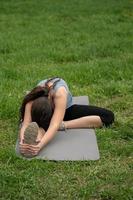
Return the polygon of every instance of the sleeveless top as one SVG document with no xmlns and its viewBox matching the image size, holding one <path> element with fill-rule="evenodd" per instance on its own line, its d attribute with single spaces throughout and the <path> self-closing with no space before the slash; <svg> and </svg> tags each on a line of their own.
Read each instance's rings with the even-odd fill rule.
<svg viewBox="0 0 133 200">
<path fill-rule="evenodd" d="M 72 99 L 72 95 L 69 89 L 67 84 L 63 79 L 56 77 L 57 78 L 46 79 L 41 81 L 36 85 L 39 86 L 43 86 L 47 83 L 49 82 L 53 83 L 53 88 L 52 89 L 54 93 L 61 87 L 63 86 L 63 88 L 64 86 L 67 92 L 67 102 L 66 109 L 72 106 L 73 102 Z"/>
</svg>

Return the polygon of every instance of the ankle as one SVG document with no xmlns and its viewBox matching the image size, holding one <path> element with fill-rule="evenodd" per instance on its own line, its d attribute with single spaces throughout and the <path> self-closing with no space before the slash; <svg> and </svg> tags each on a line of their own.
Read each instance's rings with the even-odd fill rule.
<svg viewBox="0 0 133 200">
<path fill-rule="evenodd" d="M 65 131 L 67 128 L 67 122 L 65 121 L 63 121 Z"/>
<path fill-rule="evenodd" d="M 62 121 L 60 125 L 59 130 L 65 131 L 66 129 L 66 125 L 64 121 Z"/>
</svg>

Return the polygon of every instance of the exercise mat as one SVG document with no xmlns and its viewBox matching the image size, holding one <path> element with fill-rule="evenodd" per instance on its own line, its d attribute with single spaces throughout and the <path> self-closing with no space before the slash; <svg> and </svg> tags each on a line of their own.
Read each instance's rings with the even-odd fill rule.
<svg viewBox="0 0 133 200">
<path fill-rule="evenodd" d="M 98 149 L 96 137 L 94 129 L 90 129 L 86 128 L 87 129 L 68 129 L 65 131 L 58 131 L 54 138 L 45 146 L 35 158 L 37 159 L 50 160 L 57 160 L 55 161 L 64 160 L 76 161 L 81 160 L 98 160 L 99 158 L 99 151 Z M 73 100 L 74 104 L 79 104 L 88 105 L 88 97 L 86 96 L 81 96 L 77 97 L 73 97 Z M 21 156 L 19 149 L 18 141 L 17 140 L 16 147 L 16 151 L 17 155 Z"/>
</svg>

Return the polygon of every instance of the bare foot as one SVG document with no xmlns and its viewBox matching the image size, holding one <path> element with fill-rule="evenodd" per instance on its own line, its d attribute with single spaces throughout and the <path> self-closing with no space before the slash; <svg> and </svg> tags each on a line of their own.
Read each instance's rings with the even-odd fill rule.
<svg viewBox="0 0 133 200">
<path fill-rule="evenodd" d="M 36 141 L 38 144 L 40 142 L 45 133 L 45 130 L 44 129 L 40 127 L 38 131 L 38 133 Z"/>
</svg>

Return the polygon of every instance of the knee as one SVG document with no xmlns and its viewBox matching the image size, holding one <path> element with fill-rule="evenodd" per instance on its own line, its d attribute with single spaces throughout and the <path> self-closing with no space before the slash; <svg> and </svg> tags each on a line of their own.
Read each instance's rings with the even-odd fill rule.
<svg viewBox="0 0 133 200">
<path fill-rule="evenodd" d="M 114 121 L 115 117 L 113 112 L 112 111 L 108 111 L 107 121 L 106 122 L 106 126 L 107 126 L 111 125 Z"/>
<path fill-rule="evenodd" d="M 106 114 L 102 119 L 103 122 L 106 127 L 110 126 L 114 121 L 115 117 L 113 112 L 109 110 L 108 111 L 107 109 Z"/>
</svg>

